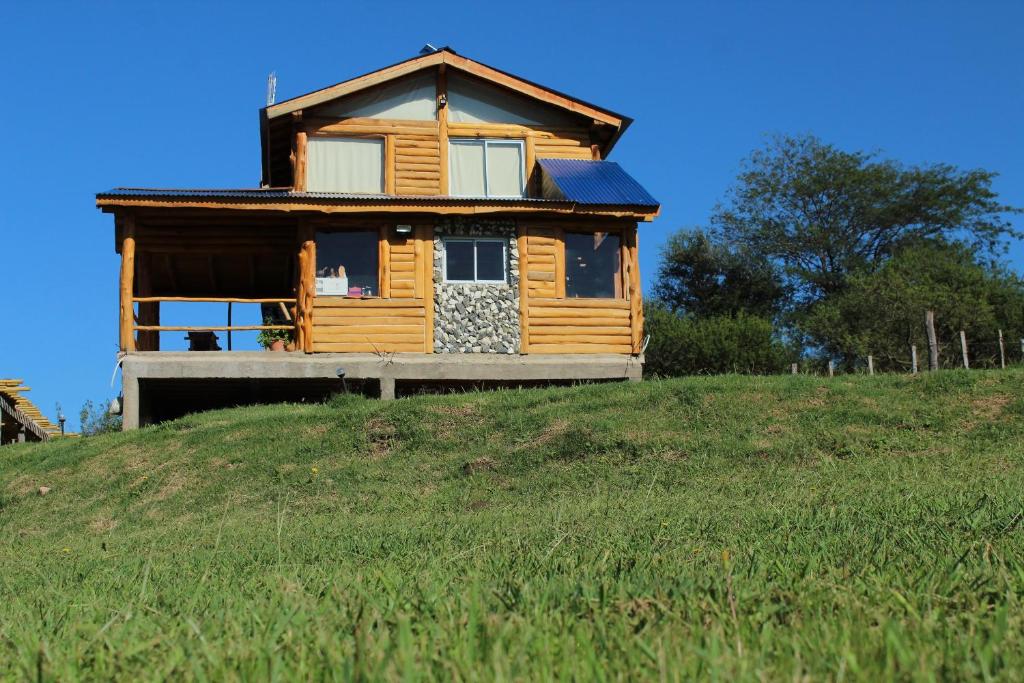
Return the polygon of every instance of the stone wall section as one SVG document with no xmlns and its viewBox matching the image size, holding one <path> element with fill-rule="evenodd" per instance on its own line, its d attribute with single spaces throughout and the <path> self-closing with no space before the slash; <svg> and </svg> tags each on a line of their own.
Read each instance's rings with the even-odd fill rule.
<svg viewBox="0 0 1024 683">
<path fill-rule="evenodd" d="M 434 239 L 434 353 L 491 353 L 514 354 L 519 352 L 520 338 L 519 303 L 519 260 L 515 221 L 455 217 L 443 221 L 435 226 Z M 507 279 L 506 283 L 444 283 L 444 241 L 447 237 L 482 237 L 507 239 Z"/>
</svg>

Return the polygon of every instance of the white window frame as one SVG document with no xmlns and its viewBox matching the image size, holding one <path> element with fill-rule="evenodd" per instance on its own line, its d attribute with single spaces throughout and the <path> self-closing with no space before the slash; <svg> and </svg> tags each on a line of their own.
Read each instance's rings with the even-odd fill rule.
<svg viewBox="0 0 1024 683">
<path fill-rule="evenodd" d="M 484 175 L 484 198 L 525 198 L 526 182 L 525 140 L 510 138 L 449 138 L 448 171 L 449 185 L 451 185 L 453 176 L 451 146 L 461 144 L 482 144 L 484 149 L 483 171 Z M 519 148 L 521 161 L 520 176 L 520 193 L 516 195 L 491 195 L 489 190 L 488 175 L 487 171 L 488 167 L 488 147 L 493 144 L 504 145 L 516 144 Z M 480 197 L 472 194 L 463 195 L 453 194 L 449 186 L 449 196 L 462 197 Z"/>
<path fill-rule="evenodd" d="M 451 236 L 442 239 L 443 253 L 443 282 L 447 284 L 508 284 L 508 240 L 499 238 L 484 238 Z M 452 280 L 448 278 L 447 263 L 448 252 L 447 247 L 450 242 L 468 242 L 473 243 L 473 260 L 474 280 Z M 482 242 L 497 243 L 502 246 L 502 280 L 483 280 L 477 278 L 478 267 L 477 244 Z"/>
</svg>

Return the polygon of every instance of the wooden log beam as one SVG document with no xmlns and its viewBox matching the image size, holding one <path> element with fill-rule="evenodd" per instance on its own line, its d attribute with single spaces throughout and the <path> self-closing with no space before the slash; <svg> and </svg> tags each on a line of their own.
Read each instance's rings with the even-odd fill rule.
<svg viewBox="0 0 1024 683">
<path fill-rule="evenodd" d="M 134 215 L 130 214 L 125 217 L 122 239 L 121 250 L 122 261 L 120 275 L 120 327 L 119 344 L 121 352 L 135 352 L 135 341 L 132 328 L 134 321 L 134 305 L 132 300 L 134 292 L 135 254 L 135 236 L 136 228 Z"/>
<path fill-rule="evenodd" d="M 171 326 L 149 325 L 137 325 L 134 329 L 138 331 L 239 331 L 274 330 L 290 330 L 294 329 L 292 325 L 258 325 L 236 326 L 225 325 L 223 326 Z"/>
<path fill-rule="evenodd" d="M 132 299 L 137 303 L 168 302 L 222 303 L 241 303 L 245 304 L 266 303 L 295 303 L 296 299 L 292 298 L 249 298 L 227 297 L 197 297 L 175 296 L 139 296 Z"/>
<path fill-rule="evenodd" d="M 436 93 L 437 98 L 438 137 L 440 169 L 439 194 L 444 195 L 450 195 L 448 168 L 449 158 L 448 108 L 447 103 L 448 94 L 447 87 L 447 70 L 443 62 L 438 68 Z"/>
</svg>

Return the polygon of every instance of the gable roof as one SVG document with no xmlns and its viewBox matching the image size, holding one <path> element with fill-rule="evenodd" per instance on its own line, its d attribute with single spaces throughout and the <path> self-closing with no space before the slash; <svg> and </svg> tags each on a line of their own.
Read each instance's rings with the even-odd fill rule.
<svg viewBox="0 0 1024 683">
<path fill-rule="evenodd" d="M 551 105 L 617 128 L 616 138 L 631 124 L 633 119 L 459 55 L 449 47 L 442 47 L 433 52 L 408 59 L 398 63 L 358 77 L 268 106 L 262 110 L 267 118 L 271 120 L 307 108 L 311 107 L 429 68 L 442 65 L 453 68 Z"/>
</svg>

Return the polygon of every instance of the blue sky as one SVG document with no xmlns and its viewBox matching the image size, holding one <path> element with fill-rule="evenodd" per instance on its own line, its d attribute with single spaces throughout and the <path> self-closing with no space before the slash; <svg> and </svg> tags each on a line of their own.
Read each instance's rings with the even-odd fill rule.
<svg viewBox="0 0 1024 683">
<path fill-rule="evenodd" d="M 94 193 L 115 186 L 254 187 L 259 181 L 258 109 L 264 102 L 266 76 L 277 71 L 279 101 L 415 55 L 423 44 L 449 45 L 463 54 L 636 118 L 611 157 L 621 163 L 663 203 L 662 217 L 641 229 L 641 266 L 648 287 L 656 270 L 659 246 L 671 230 L 703 224 L 736 175 L 740 161 L 770 133 L 812 133 L 843 148 L 877 150 L 908 163 L 944 162 L 1000 172 L 996 187 L 1007 203 L 1024 207 L 1024 2 L 551 2 L 511 6 L 480 2 L 374 3 L 4 3 L 0 11 L 0 59 L 3 94 L 0 128 L 6 136 L 0 159 L 0 259 L 5 309 L 0 340 L 0 377 L 21 377 L 34 388 L 30 395 L 48 415 L 59 400 L 75 427 L 82 402 L 116 394 L 109 384 L 116 356 L 118 258 L 114 252 L 112 219 L 94 208 Z M 1024 245 L 1014 244 L 1010 261 L 1024 268 Z"/>
</svg>

